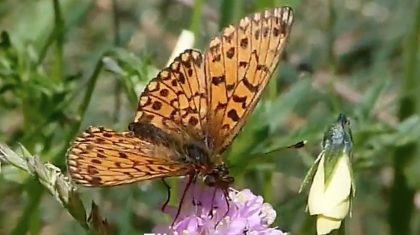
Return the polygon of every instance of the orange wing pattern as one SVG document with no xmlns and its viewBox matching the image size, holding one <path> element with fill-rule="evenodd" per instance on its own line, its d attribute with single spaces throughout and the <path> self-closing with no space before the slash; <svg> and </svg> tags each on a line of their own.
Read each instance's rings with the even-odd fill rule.
<svg viewBox="0 0 420 235">
<path fill-rule="evenodd" d="M 187 50 L 177 57 L 171 65 L 163 70 L 150 82 L 141 96 L 134 122 L 149 122 L 167 132 L 187 134 L 205 142 L 213 153 L 221 153 L 227 148 L 239 132 L 250 114 L 254 109 L 263 91 L 274 72 L 279 61 L 291 28 L 293 18 L 292 11 L 288 6 L 259 13 L 243 18 L 236 27 L 231 25 L 224 30 L 221 36 L 214 38 L 203 58 L 200 52 L 195 50 Z"/>
<path fill-rule="evenodd" d="M 186 50 L 175 59 L 168 68 L 163 69 L 155 78 L 151 80 L 141 95 L 134 121 L 135 123 L 148 122 L 165 131 L 178 133 L 187 132 L 198 140 L 203 140 L 207 115 L 206 88 L 203 65 L 203 61 L 201 53 L 195 50 Z"/>
<path fill-rule="evenodd" d="M 90 128 L 78 137 L 68 153 L 67 165 L 71 176 L 78 183 L 85 186 L 110 186 L 130 183 L 149 179 L 196 174 L 199 166 L 192 164 L 191 157 L 196 158 L 197 153 L 211 153 L 213 157 L 217 156 L 227 148 L 239 132 L 250 114 L 254 109 L 277 65 L 288 37 L 293 18 L 291 8 L 283 7 L 243 18 L 236 27 L 232 26 L 227 27 L 220 36 L 212 40 L 208 49 L 204 56 L 197 50 L 187 50 L 179 55 L 168 68 L 163 69 L 147 86 L 141 95 L 134 121 L 129 127 L 130 132 L 119 133 L 103 128 Z M 184 146 L 192 146 L 193 156 L 186 156 Z M 208 149 L 203 150 L 202 144 Z M 206 158 L 199 161 L 206 162 Z"/>
<path fill-rule="evenodd" d="M 208 115 L 210 135 L 213 139 L 214 153 L 221 153 L 230 145 L 254 109 L 264 89 L 272 76 L 279 61 L 291 28 L 293 18 L 292 11 L 288 6 L 259 13 L 243 18 L 237 27 L 231 26 L 227 27 L 220 36 L 212 40 L 208 50 L 204 55 L 205 73 L 207 84 L 208 102 L 207 106 L 209 111 Z"/>
<path fill-rule="evenodd" d="M 179 160 L 180 156 L 172 147 L 163 145 L 165 143 L 153 143 L 149 140 L 136 137 L 130 132 L 117 133 L 109 129 L 101 128 L 91 127 L 76 139 L 68 154 L 67 164 L 69 172 L 75 182 L 81 185 L 90 187 L 101 186 L 111 186 L 131 183 L 137 181 L 163 177 L 181 176 L 189 174 L 190 167 Z"/>
</svg>

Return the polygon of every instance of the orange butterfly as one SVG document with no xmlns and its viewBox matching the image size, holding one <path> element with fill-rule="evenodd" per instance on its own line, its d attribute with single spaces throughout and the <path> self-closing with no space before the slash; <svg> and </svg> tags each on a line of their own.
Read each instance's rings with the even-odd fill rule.
<svg viewBox="0 0 420 235">
<path fill-rule="evenodd" d="M 177 176 L 190 176 L 190 183 L 198 177 L 202 179 L 206 185 L 220 188 L 226 193 L 229 186 L 234 180 L 223 160 L 222 154 L 237 135 L 256 105 L 277 66 L 289 35 L 293 19 L 292 10 L 286 6 L 255 14 L 241 19 L 238 25 L 225 28 L 222 34 L 211 41 L 208 50 L 203 54 L 196 50 L 187 50 L 178 56 L 169 67 L 162 70 L 155 78 L 151 80 L 141 95 L 134 121 L 129 126 L 129 131 L 122 133 L 100 127 L 91 127 L 79 136 L 69 150 L 67 162 L 69 172 L 75 182 L 84 186 L 111 186 L 131 183 L 156 178 L 163 178 Z"/>
</svg>

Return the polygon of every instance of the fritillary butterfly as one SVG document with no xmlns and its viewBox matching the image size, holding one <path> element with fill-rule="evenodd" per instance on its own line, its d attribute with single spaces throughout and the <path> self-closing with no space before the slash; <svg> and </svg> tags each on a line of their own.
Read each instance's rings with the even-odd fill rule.
<svg viewBox="0 0 420 235">
<path fill-rule="evenodd" d="M 79 136 L 69 150 L 67 162 L 69 172 L 75 182 L 84 186 L 111 186 L 131 183 L 156 178 L 163 178 L 177 176 L 188 176 L 192 179 L 201 178 L 206 185 L 218 187 L 226 192 L 233 180 L 223 160 L 222 154 L 235 138 L 257 104 L 279 61 L 289 35 L 293 19 L 292 9 L 285 7 L 281 7 L 252 15 L 241 19 L 238 25 L 225 28 L 222 33 L 211 41 L 208 50 L 203 54 L 196 50 L 187 50 L 181 54 L 166 68 L 150 81 L 140 97 L 134 120 L 129 126 L 129 131 L 122 133 L 100 127 L 91 127 Z"/>
</svg>

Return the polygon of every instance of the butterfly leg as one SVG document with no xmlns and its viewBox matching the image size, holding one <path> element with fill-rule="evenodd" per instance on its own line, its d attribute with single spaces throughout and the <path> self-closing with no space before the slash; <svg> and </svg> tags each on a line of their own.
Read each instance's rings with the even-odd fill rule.
<svg viewBox="0 0 420 235">
<path fill-rule="evenodd" d="M 167 198 L 164 204 L 162 205 L 161 210 L 163 212 L 164 212 L 166 207 L 170 200 L 171 195 L 170 188 L 169 184 L 166 182 L 164 178 L 161 179 L 167 190 Z"/>
<path fill-rule="evenodd" d="M 180 201 L 176 215 L 174 218 L 172 225 L 172 227 L 179 216 L 182 208 L 182 207 L 185 197 L 185 196 L 193 181 L 194 181 L 196 177 L 195 173 L 194 175 L 190 175 L 188 181 L 186 185 Z"/>
<path fill-rule="evenodd" d="M 194 177 L 192 183 L 192 203 L 194 207 L 199 205 L 200 204 L 202 203 L 198 200 L 197 201 L 195 197 L 196 191 L 196 177 Z"/>
<path fill-rule="evenodd" d="M 230 206 L 229 202 L 230 200 L 229 195 L 227 191 L 228 190 L 223 190 L 223 192 L 227 208 L 226 212 L 225 213 L 215 225 L 216 228 L 222 220 L 226 217 L 227 217 L 230 210 Z"/>
<path fill-rule="evenodd" d="M 209 211 L 208 216 L 212 218 L 213 216 L 213 212 L 215 208 L 214 203 L 217 190 L 216 186 L 214 189 L 214 191 L 212 197 L 212 201 L 211 206 Z"/>
<path fill-rule="evenodd" d="M 227 208 L 227 210 L 224 216 L 223 217 L 223 218 L 227 216 L 229 212 L 230 208 L 229 200 L 230 202 L 229 194 L 227 190 L 224 190 L 224 196 Z"/>
</svg>

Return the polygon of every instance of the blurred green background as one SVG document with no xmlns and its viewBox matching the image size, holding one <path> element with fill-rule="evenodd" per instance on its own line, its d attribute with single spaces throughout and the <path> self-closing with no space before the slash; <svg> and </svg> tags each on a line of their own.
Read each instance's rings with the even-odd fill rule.
<svg viewBox="0 0 420 235">
<path fill-rule="evenodd" d="M 295 21 L 283 61 L 255 112 L 226 155 L 236 180 L 235 189 L 250 188 L 274 206 L 277 212 L 276 226 L 294 234 L 314 234 L 314 222 L 305 212 L 306 194 L 297 194 L 302 179 L 320 150 L 320 142 L 325 129 L 342 111 L 350 118 L 355 142 L 354 167 L 357 189 L 353 207 L 353 216 L 347 223 L 347 234 L 420 234 L 420 158 L 418 151 L 420 132 L 420 4 L 418 0 L 395 1 L 391 0 L 296 1 L 264 0 L 258 1 L 223 0 L 213 1 L 173 0 L 117 1 L 107 0 L 87 1 L 55 0 L 23 1 L 1 0 L 0 6 L 0 141 L 16 149 L 21 142 L 31 153 L 64 169 L 65 150 L 77 134 L 90 125 L 103 126 L 123 131 L 133 118 L 138 96 L 147 82 L 165 65 L 181 31 L 186 28 L 192 30 L 196 36 L 195 48 L 205 49 L 209 41 L 223 27 L 250 13 L 277 6 L 288 5 L 295 9 Z M 26 173 L 3 163 L 0 176 L 0 234 L 84 234 L 84 230 L 53 197 L 48 194 L 39 183 Z M 100 212 L 118 234 L 139 234 L 150 231 L 157 224 L 170 223 L 158 209 L 166 197 L 166 191 L 160 181 L 103 189 L 79 189 L 87 207 L 93 199 L 99 207 Z M 309 141 L 304 149 L 260 154 L 304 139 Z"/>
</svg>

